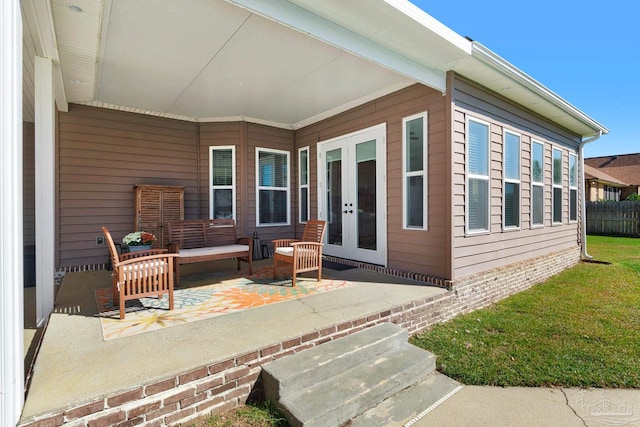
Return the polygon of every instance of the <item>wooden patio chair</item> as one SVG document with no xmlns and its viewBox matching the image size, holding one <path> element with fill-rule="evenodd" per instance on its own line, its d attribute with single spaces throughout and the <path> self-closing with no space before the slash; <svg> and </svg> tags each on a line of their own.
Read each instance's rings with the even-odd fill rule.
<svg viewBox="0 0 640 427">
<path fill-rule="evenodd" d="M 174 275 L 174 259 L 178 254 L 168 253 L 167 249 L 155 249 L 119 254 L 109 231 L 106 227 L 102 227 L 110 252 L 112 261 L 113 295 L 113 302 L 119 301 L 119 308 L 120 320 L 125 318 L 125 301 L 143 297 L 156 296 L 161 297 L 167 292 L 169 299 L 169 311 L 174 309 Z"/>
<path fill-rule="evenodd" d="M 278 262 L 288 263 L 292 264 L 292 286 L 296 286 L 296 277 L 298 273 L 317 270 L 317 280 L 320 281 L 322 276 L 322 242 L 326 227 L 326 221 L 318 220 L 309 220 L 306 225 L 301 240 L 293 239 L 283 239 L 273 240 L 274 248 L 273 279 L 276 278 Z"/>
</svg>

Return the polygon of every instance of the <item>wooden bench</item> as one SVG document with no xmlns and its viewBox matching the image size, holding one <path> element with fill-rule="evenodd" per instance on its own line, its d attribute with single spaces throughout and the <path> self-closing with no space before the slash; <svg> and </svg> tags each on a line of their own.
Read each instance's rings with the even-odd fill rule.
<svg viewBox="0 0 640 427">
<path fill-rule="evenodd" d="M 240 261 L 247 262 L 249 266 L 249 274 L 252 274 L 252 267 L 253 239 L 248 237 L 237 238 L 235 221 L 231 219 L 206 219 L 202 220 L 188 220 L 168 222 L 169 243 L 168 248 L 169 252 L 179 254 L 174 263 L 176 275 L 176 284 L 180 283 L 179 268 L 181 264 L 236 258 L 239 271 L 240 267 Z"/>
</svg>

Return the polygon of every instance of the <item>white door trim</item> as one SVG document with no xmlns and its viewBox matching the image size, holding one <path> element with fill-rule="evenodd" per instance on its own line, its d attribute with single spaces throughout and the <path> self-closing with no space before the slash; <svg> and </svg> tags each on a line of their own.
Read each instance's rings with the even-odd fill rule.
<svg viewBox="0 0 640 427">
<path fill-rule="evenodd" d="M 348 234 L 354 232 L 356 227 L 346 228 L 342 231 L 346 234 L 345 242 L 350 242 L 340 248 L 327 244 L 328 238 L 328 232 L 325 236 L 325 247 L 322 251 L 326 254 L 387 266 L 387 212 L 386 151 L 386 123 L 373 126 L 327 140 L 318 142 L 317 150 L 318 154 L 318 173 L 317 177 L 318 193 L 318 218 L 328 220 L 328 213 L 325 196 L 326 166 L 324 157 L 328 146 L 341 145 L 346 149 L 365 141 L 361 139 L 375 139 L 376 143 L 376 251 L 358 248 L 355 243 L 355 237 Z M 355 173 L 348 170 L 350 166 L 345 163 L 343 172 L 347 172 L 355 178 Z M 357 212 L 351 221 L 356 225 L 358 216 Z M 356 184 L 354 178 L 349 185 L 354 189 Z M 348 226 L 348 222 L 343 224 Z"/>
</svg>

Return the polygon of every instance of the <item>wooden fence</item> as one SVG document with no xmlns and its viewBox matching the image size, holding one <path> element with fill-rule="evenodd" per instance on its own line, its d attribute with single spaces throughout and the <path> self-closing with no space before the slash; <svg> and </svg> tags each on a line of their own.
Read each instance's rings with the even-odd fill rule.
<svg viewBox="0 0 640 427">
<path fill-rule="evenodd" d="M 621 201 L 617 202 L 609 201 L 604 202 L 587 202 L 586 205 L 587 234 L 627 236 L 640 237 L 640 201 Z"/>
</svg>

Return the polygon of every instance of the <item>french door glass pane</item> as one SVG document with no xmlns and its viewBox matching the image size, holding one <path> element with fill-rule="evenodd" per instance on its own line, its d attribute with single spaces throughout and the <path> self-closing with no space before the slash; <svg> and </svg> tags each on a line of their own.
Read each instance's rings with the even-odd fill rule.
<svg viewBox="0 0 640 427">
<path fill-rule="evenodd" d="M 417 227 L 422 228 L 423 226 L 424 211 L 423 188 L 423 176 L 411 176 L 407 178 L 407 215 L 406 222 L 408 227 Z"/>
<path fill-rule="evenodd" d="M 356 153 L 357 169 L 356 173 L 357 189 L 357 206 L 353 213 L 357 213 L 358 247 L 362 249 L 376 250 L 377 246 L 376 219 L 376 151 L 376 140 L 361 143 L 356 145 Z M 350 205 L 349 210 L 353 210 Z"/>
<path fill-rule="evenodd" d="M 233 218 L 232 190 L 233 189 L 213 189 L 213 218 L 218 219 L 229 219 Z"/>
<path fill-rule="evenodd" d="M 342 225 L 342 153 L 341 149 L 337 149 L 326 152 L 326 197 L 328 217 L 327 238 L 328 244 L 338 245 L 342 245 L 342 233 L 343 235 Z"/>
<path fill-rule="evenodd" d="M 469 178 L 469 187 L 468 191 L 469 203 L 468 202 L 469 212 L 468 218 L 469 224 L 469 231 L 475 231 L 488 230 L 489 228 L 488 224 L 489 220 L 488 209 L 488 180 Z"/>
</svg>

